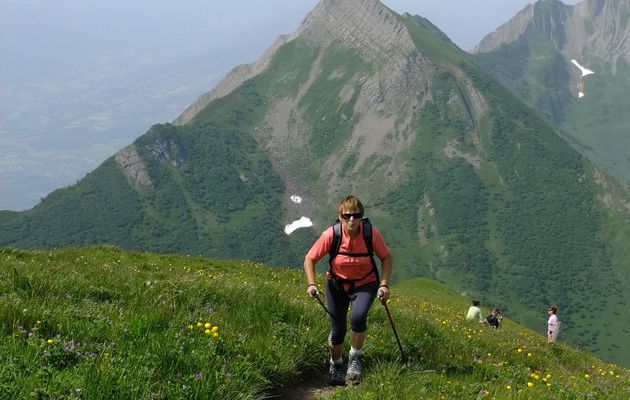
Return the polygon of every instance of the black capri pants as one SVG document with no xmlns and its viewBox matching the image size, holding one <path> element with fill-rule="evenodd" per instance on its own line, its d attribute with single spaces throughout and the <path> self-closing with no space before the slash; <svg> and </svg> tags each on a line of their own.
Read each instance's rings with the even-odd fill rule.
<svg viewBox="0 0 630 400">
<path fill-rule="evenodd" d="M 327 305 L 330 312 L 329 318 L 331 322 L 331 329 L 330 340 L 333 345 L 343 344 L 347 329 L 347 317 L 349 305 L 352 303 L 352 309 L 350 318 L 352 331 L 359 333 L 367 331 L 367 323 L 368 313 L 377 295 L 378 285 L 377 281 L 356 287 L 347 294 L 343 289 L 342 285 L 337 286 L 332 280 L 328 280 L 327 285 Z"/>
</svg>

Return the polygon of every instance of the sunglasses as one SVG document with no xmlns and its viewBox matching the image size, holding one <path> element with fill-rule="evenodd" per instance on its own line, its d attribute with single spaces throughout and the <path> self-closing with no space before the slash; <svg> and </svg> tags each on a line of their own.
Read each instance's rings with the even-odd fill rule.
<svg viewBox="0 0 630 400">
<path fill-rule="evenodd" d="M 346 220 L 350 220 L 351 217 L 354 217 L 354 219 L 359 219 L 363 217 L 363 214 L 361 213 L 343 213 L 342 212 L 341 217 Z"/>
</svg>

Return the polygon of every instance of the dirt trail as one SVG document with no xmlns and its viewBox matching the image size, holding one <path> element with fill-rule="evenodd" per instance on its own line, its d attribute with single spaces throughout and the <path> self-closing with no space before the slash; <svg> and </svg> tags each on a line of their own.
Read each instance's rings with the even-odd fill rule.
<svg viewBox="0 0 630 400">
<path fill-rule="evenodd" d="M 294 385 L 282 389 L 279 393 L 269 396 L 268 399 L 287 400 L 304 400 L 325 399 L 331 396 L 335 393 L 336 388 L 329 385 L 329 380 L 326 371 L 317 371 L 310 377 Z"/>
</svg>

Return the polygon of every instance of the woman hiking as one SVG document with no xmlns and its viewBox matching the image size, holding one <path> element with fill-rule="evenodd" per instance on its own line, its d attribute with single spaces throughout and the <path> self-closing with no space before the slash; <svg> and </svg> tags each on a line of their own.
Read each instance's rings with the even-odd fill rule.
<svg viewBox="0 0 630 400">
<path fill-rule="evenodd" d="M 304 265 L 307 281 L 307 294 L 315 298 L 319 293 L 315 278 L 316 271 L 315 264 L 329 253 L 329 268 L 327 275 L 326 294 L 331 330 L 328 340 L 331 357 L 329 371 L 331 385 L 342 385 L 346 382 L 359 381 L 361 374 L 361 363 L 365 339 L 367 335 L 367 320 L 368 312 L 378 293 L 382 292 L 381 300 L 386 300 L 390 294 L 388 285 L 392 272 L 393 265 L 391 253 L 379 230 L 371 225 L 368 219 L 364 219 L 364 209 L 360 200 L 354 196 L 347 196 L 338 205 L 338 222 L 324 231 L 305 257 Z M 343 375 L 343 361 L 344 341 L 347 329 L 347 315 L 350 304 L 352 308 L 350 317 L 351 335 L 351 344 L 345 382 Z M 382 277 L 379 276 L 373 253 L 381 260 Z"/>
</svg>

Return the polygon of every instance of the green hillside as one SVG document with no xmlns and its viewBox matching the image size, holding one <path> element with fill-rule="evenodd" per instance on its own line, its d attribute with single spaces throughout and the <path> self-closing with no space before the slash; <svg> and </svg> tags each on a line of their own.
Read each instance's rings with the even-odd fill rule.
<svg viewBox="0 0 630 400">
<path fill-rule="evenodd" d="M 139 153 L 146 161 L 146 167 L 153 183 L 153 187 L 131 186 L 113 156 L 74 186 L 55 191 L 34 209 L 19 213 L 7 213 L 3 220 L 2 242 L 27 247 L 54 247 L 77 246 L 111 243 L 130 249 L 160 252 L 173 252 L 220 257 L 230 253 L 248 259 L 286 265 L 298 259 L 282 229 L 280 222 L 283 213 L 280 195 L 283 189 L 282 182 L 252 138 L 239 130 L 223 128 L 201 123 L 178 127 L 168 124 L 154 126 L 134 143 Z M 164 153 L 156 158 L 152 156 L 157 146 L 164 146 L 171 153 Z M 301 233 L 295 236 L 303 236 L 310 241 L 315 237 Z M 167 157 L 172 157 L 179 166 L 175 168 Z M 304 243 L 300 248 L 300 256 L 307 251 Z"/>
<path fill-rule="evenodd" d="M 246 262 L 193 257 L 124 252 L 109 246 L 49 251 L 0 250 L 0 358 L 0 398 L 137 399 L 203 399 L 210 398 L 253 399 L 289 392 L 323 371 L 327 358 L 325 342 L 329 326 L 321 306 L 304 294 L 304 277 L 299 272 Z M 537 399 L 627 399 L 630 375 L 628 370 L 601 361 L 564 343 L 550 348 L 542 335 L 524 328 L 506 318 L 498 332 L 463 319 L 469 300 L 433 280 L 409 280 L 393 288 L 394 295 L 389 304 L 407 359 L 404 368 L 383 307 L 376 303 L 370 314 L 370 333 L 366 349 L 367 372 L 362 385 L 325 392 L 314 391 L 332 399 L 392 398 L 401 399 L 436 398 L 453 399 L 500 398 Z"/>
</svg>

